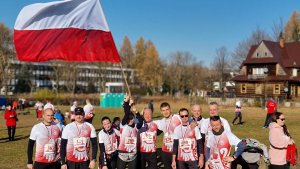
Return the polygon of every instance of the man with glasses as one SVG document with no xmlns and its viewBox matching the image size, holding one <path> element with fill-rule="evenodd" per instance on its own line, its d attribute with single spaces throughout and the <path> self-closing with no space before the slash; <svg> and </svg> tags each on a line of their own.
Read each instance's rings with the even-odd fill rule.
<svg viewBox="0 0 300 169">
<path fill-rule="evenodd" d="M 95 129 L 93 125 L 87 122 L 84 122 L 84 117 L 85 113 L 82 107 L 76 107 L 75 110 L 75 121 L 67 125 L 64 129 L 62 134 L 61 143 L 60 156 L 61 154 L 61 165 L 62 163 L 61 169 L 83 169 L 94 168 L 96 163 L 97 149 L 98 148 L 97 141 L 97 137 Z M 92 159 L 90 162 L 90 157 L 89 153 L 90 147 L 90 141 L 92 144 Z"/>
<path fill-rule="evenodd" d="M 179 114 L 181 118 L 182 124 L 176 127 L 174 131 L 174 141 L 173 148 L 172 165 L 172 169 L 176 169 L 177 166 L 180 169 L 195 169 L 202 168 L 204 163 L 203 148 L 202 140 L 201 139 L 201 135 L 198 127 L 191 127 L 189 124 L 189 113 L 187 109 L 183 108 L 179 110 Z M 177 156 L 177 160 L 176 159 Z"/>
</svg>

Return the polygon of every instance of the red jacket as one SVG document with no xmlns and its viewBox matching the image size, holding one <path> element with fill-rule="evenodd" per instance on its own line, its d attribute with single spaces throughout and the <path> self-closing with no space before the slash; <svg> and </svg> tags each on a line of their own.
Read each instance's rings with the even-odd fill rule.
<svg viewBox="0 0 300 169">
<path fill-rule="evenodd" d="M 16 110 L 6 110 L 4 114 L 4 118 L 6 121 L 6 126 L 16 126 L 16 121 L 17 115 L 15 111 Z"/>
</svg>

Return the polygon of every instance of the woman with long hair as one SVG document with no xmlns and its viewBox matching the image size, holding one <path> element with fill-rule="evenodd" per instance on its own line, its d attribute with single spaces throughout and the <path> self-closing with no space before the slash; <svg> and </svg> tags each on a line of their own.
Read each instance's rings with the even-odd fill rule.
<svg viewBox="0 0 300 169">
<path fill-rule="evenodd" d="M 285 117 L 283 113 L 279 112 L 275 112 L 272 117 L 272 121 L 269 126 L 269 136 L 270 146 L 269 150 L 270 164 L 270 169 L 288 169 L 289 167 L 287 163 L 286 158 L 287 146 L 294 143 L 294 140 L 292 139 L 290 134 L 285 124 Z"/>
</svg>

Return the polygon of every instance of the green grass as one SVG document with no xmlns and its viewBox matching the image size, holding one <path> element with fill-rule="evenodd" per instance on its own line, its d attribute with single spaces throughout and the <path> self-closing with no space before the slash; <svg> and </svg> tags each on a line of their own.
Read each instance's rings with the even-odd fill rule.
<svg viewBox="0 0 300 169">
<path fill-rule="evenodd" d="M 17 124 L 16 137 L 16 141 L 8 142 L 7 134 L 7 130 L 4 120 L 0 121 L 0 154 L 1 158 L 0 169 L 17 169 L 26 168 L 27 158 L 27 153 L 26 155 L 28 139 L 32 126 L 38 122 L 35 117 L 35 114 L 33 110 L 30 110 L 32 114 L 28 115 L 19 115 L 19 121 Z M 268 129 L 263 129 L 262 127 L 265 119 L 266 113 L 264 109 L 253 107 L 243 107 L 243 118 L 245 122 L 243 126 L 236 125 L 232 127 L 232 131 L 240 138 L 254 138 L 265 144 L 269 147 L 268 138 Z M 299 109 L 278 108 L 279 110 L 285 114 L 287 120 L 286 121 L 288 128 L 296 143 L 299 143 L 300 139 L 299 125 L 296 125 L 300 123 Z M 97 108 L 95 117 L 93 123 L 98 132 L 101 127 L 100 120 L 103 116 L 107 116 L 112 118 L 118 116 L 122 118 L 123 114 L 122 109 L 107 109 Z M 234 117 L 234 107 L 226 107 L 222 106 L 224 107 L 220 107 L 220 115 L 225 118 L 230 122 L 231 122 Z M 175 113 L 182 107 L 189 108 L 189 104 L 184 102 L 180 102 L 170 102 L 173 112 Z M 161 114 L 156 110 L 159 110 L 159 103 L 155 103 L 155 110 L 154 117 L 157 119 L 162 118 Z M 208 108 L 207 104 L 202 106 L 203 112 L 203 116 L 208 118 Z M 58 107 L 64 112 L 68 110 L 70 107 L 63 106 Z M 161 147 L 162 136 L 158 136 L 158 147 Z M 145 102 L 144 104 L 139 104 L 136 106 L 140 109 L 146 106 Z M 2 118 L 4 114 L 1 112 Z"/>
</svg>

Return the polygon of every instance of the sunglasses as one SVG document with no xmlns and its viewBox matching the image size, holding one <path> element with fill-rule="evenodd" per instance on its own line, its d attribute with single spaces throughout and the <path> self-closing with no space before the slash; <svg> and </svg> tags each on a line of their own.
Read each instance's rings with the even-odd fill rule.
<svg viewBox="0 0 300 169">
<path fill-rule="evenodd" d="M 188 117 L 190 116 L 188 115 L 180 115 L 181 118 Z"/>
<path fill-rule="evenodd" d="M 280 118 L 281 121 L 285 121 L 285 118 Z"/>
</svg>

